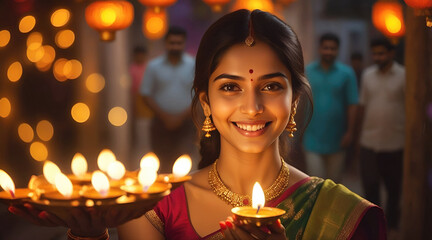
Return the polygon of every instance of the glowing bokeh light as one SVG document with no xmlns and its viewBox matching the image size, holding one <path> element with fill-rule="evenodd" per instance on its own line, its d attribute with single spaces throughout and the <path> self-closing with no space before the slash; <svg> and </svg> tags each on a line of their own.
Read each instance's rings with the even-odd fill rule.
<svg viewBox="0 0 432 240">
<path fill-rule="evenodd" d="M 75 59 L 73 59 L 66 62 L 63 68 L 63 74 L 69 79 L 75 79 L 79 77 L 81 75 L 82 71 L 82 66 L 81 62 Z"/>
<path fill-rule="evenodd" d="M 402 24 L 401 22 L 396 16 L 392 15 L 388 15 L 385 20 L 385 25 L 387 29 L 390 33 L 397 33 L 401 30 L 402 26 Z"/>
<path fill-rule="evenodd" d="M 27 38 L 27 42 L 26 43 L 28 48 L 35 49 L 40 48 L 38 47 L 42 46 L 43 38 L 42 34 L 39 32 L 31 32 Z"/>
<path fill-rule="evenodd" d="M 164 21 L 159 17 L 152 17 L 147 21 L 146 26 L 147 30 L 151 33 L 154 34 L 159 32 L 163 30 L 164 26 Z"/>
<path fill-rule="evenodd" d="M 22 18 L 19 23 L 19 31 L 23 33 L 27 33 L 31 31 L 34 27 L 36 23 L 36 20 L 34 16 L 29 15 Z"/>
<path fill-rule="evenodd" d="M 23 70 L 22 66 L 20 62 L 17 61 L 13 63 L 9 66 L 7 73 L 8 78 L 11 82 L 15 82 L 19 80 L 21 78 L 23 71 Z"/>
<path fill-rule="evenodd" d="M 60 48 L 64 49 L 68 48 L 74 43 L 75 39 L 75 35 L 73 31 L 66 29 L 68 30 L 63 30 L 58 32 L 55 37 L 55 39 L 56 45 Z"/>
<path fill-rule="evenodd" d="M 30 145 L 30 153 L 33 158 L 38 161 L 42 161 L 46 160 L 48 156 L 48 152 L 47 147 L 43 143 L 36 141 Z"/>
<path fill-rule="evenodd" d="M 127 120 L 127 114 L 126 110 L 121 107 L 115 107 L 111 109 L 108 114 L 108 119 L 112 125 L 117 126 L 122 126 Z"/>
<path fill-rule="evenodd" d="M 7 30 L 1 30 L 0 33 L 0 47 L 4 47 L 9 43 L 11 36 L 10 32 Z"/>
<path fill-rule="evenodd" d="M 93 93 L 97 93 L 101 91 L 105 86 L 105 81 L 104 77 L 100 74 L 96 73 L 92 73 L 94 74 L 89 75 L 86 80 L 86 86 L 89 91 Z"/>
<path fill-rule="evenodd" d="M 71 115 L 74 120 L 79 123 L 83 123 L 87 121 L 89 119 L 90 115 L 90 110 L 88 106 L 86 104 L 82 103 L 77 103 L 72 107 L 71 111 Z"/>
<path fill-rule="evenodd" d="M 32 128 L 29 124 L 25 123 L 23 123 L 19 125 L 18 130 L 18 134 L 21 140 L 27 143 L 29 143 L 33 140 L 34 136 L 34 132 Z"/>
<path fill-rule="evenodd" d="M 29 46 L 27 49 L 27 57 L 31 62 L 35 63 L 41 60 L 43 57 L 45 53 L 44 47 L 40 46 L 36 48 L 32 48 L 37 44 L 32 44 L 30 48 Z"/>
<path fill-rule="evenodd" d="M 52 138 L 54 133 L 54 129 L 52 125 L 49 121 L 45 120 L 43 120 L 39 122 L 36 127 L 36 132 L 40 139 L 44 141 L 48 141 Z"/>
<path fill-rule="evenodd" d="M 54 62 L 53 71 L 54 76 L 58 81 L 63 82 L 67 80 L 68 79 L 64 74 L 64 67 L 68 60 L 63 58 L 59 58 L 61 59 L 58 59 Z"/>
<path fill-rule="evenodd" d="M 51 20 L 50 18 L 51 24 L 55 27 L 61 27 L 67 24 L 70 18 L 70 11 L 66 9 L 57 9 L 51 16 Z"/>
<path fill-rule="evenodd" d="M 113 24 L 116 20 L 117 16 L 115 10 L 109 7 L 107 7 L 101 10 L 101 16 L 102 24 L 105 26 L 109 26 Z"/>
<path fill-rule="evenodd" d="M 0 99 L 0 117 L 4 118 L 8 117 L 11 111 L 11 105 L 9 99 L 5 97 L 4 97 Z"/>
<path fill-rule="evenodd" d="M 44 45 L 43 47 L 44 51 L 44 56 L 37 62 L 36 63 L 36 67 L 41 71 L 47 71 L 50 69 L 51 65 L 55 58 L 56 54 L 55 50 L 52 46 L 48 45 Z"/>
</svg>

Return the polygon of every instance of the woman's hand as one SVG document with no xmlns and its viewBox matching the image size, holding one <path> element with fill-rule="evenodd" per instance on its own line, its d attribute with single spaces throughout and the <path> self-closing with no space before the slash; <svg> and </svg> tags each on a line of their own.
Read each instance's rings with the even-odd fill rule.
<svg viewBox="0 0 432 240">
<path fill-rule="evenodd" d="M 220 225 L 222 232 L 224 235 L 225 239 L 230 240 L 286 240 L 285 232 L 285 228 L 281 224 L 279 219 L 272 224 L 262 227 L 258 227 L 253 224 L 243 224 L 235 220 L 231 217 L 228 217 L 226 221 L 221 221 Z"/>
</svg>

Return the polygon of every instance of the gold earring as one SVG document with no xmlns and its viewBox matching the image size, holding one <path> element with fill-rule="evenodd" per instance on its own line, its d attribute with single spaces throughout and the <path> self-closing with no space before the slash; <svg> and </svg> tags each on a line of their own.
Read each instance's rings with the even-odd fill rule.
<svg viewBox="0 0 432 240">
<path fill-rule="evenodd" d="M 216 129 L 209 116 L 206 116 L 205 120 L 203 124 L 202 130 L 206 132 L 205 137 L 210 138 L 208 137 L 212 137 L 211 136 L 209 132 L 212 131 L 216 130 Z"/>
<path fill-rule="evenodd" d="M 292 109 L 292 111 L 289 122 L 287 125 L 286 129 L 289 133 L 289 137 L 292 138 L 294 137 L 293 132 L 297 131 L 295 119 L 294 121 L 294 117 L 296 113 L 296 109 L 295 105 Z"/>
</svg>

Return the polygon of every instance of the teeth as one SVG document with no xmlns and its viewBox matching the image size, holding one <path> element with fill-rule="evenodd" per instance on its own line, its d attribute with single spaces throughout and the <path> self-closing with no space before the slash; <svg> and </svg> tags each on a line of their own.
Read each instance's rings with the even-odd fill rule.
<svg viewBox="0 0 432 240">
<path fill-rule="evenodd" d="M 265 124 L 259 124 L 255 125 L 243 124 L 236 123 L 237 127 L 238 127 L 243 130 L 255 132 L 253 131 L 257 131 L 263 129 L 265 126 Z"/>
</svg>

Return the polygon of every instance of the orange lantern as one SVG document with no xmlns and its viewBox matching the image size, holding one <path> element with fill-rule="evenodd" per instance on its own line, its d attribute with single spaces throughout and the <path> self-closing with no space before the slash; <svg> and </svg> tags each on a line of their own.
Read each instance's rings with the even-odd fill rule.
<svg viewBox="0 0 432 240">
<path fill-rule="evenodd" d="M 432 27 L 432 0 L 405 0 L 406 4 L 411 7 L 415 9 L 415 14 L 421 16 L 426 16 L 426 24 L 428 27 Z"/>
<path fill-rule="evenodd" d="M 405 32 L 405 26 L 403 18 L 403 12 L 402 5 L 396 1 L 392 1 L 386 0 L 387 1 L 380 0 L 373 5 L 372 10 L 372 21 L 375 27 L 380 31 L 386 36 L 390 38 L 396 39 L 403 36 Z"/>
<path fill-rule="evenodd" d="M 205 3 L 211 6 L 212 10 L 216 12 L 220 12 L 222 10 L 222 6 L 223 6 L 229 2 L 231 0 L 203 0 Z"/>
<path fill-rule="evenodd" d="M 260 9 L 260 10 L 269 12 L 274 13 L 274 6 L 272 1 L 270 0 L 237 0 L 233 7 L 233 9 L 234 11 L 240 9 L 247 9 L 251 11 L 255 10 L 256 9 Z"/>
<path fill-rule="evenodd" d="M 170 6 L 176 2 L 176 0 L 139 0 L 140 3 L 146 6 L 151 8 L 155 13 L 159 13 L 161 10 L 161 8 L 165 8 L 169 6 Z"/>
<path fill-rule="evenodd" d="M 127 1 L 115 0 L 110 1 L 97 1 L 92 3 L 86 8 L 85 13 L 86 20 L 89 26 L 99 31 L 101 40 L 106 41 L 111 41 L 115 39 L 115 31 L 123 29 L 128 27 L 132 23 L 134 15 L 134 10 L 132 4 Z"/>
<path fill-rule="evenodd" d="M 166 12 L 167 11 L 162 10 L 158 12 L 155 12 L 150 10 L 146 10 L 146 11 L 143 15 L 142 29 L 145 36 L 149 39 L 156 40 L 154 39 L 159 39 L 164 36 L 167 31 L 168 27 L 168 18 Z"/>
</svg>

